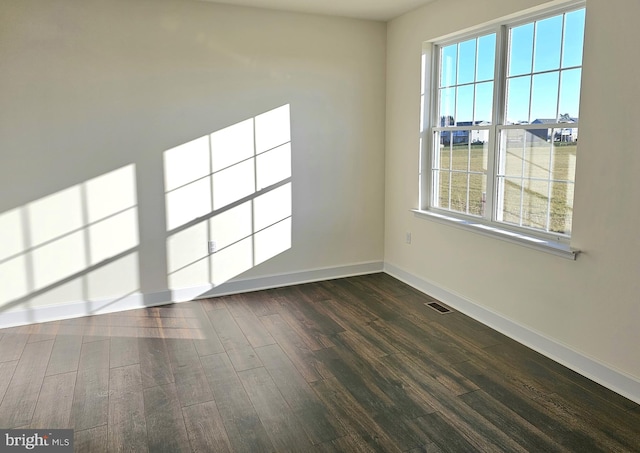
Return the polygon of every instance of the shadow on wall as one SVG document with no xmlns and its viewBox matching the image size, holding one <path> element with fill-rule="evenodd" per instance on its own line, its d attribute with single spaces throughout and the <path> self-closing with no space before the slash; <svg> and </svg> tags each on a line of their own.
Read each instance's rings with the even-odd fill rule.
<svg viewBox="0 0 640 453">
<path fill-rule="evenodd" d="M 0 242 L 0 311 L 15 310 L 28 311 L 26 322 L 42 321 L 34 310 L 39 307 L 71 302 L 84 301 L 86 305 L 84 315 L 103 310 L 108 310 L 108 306 L 139 291 L 138 262 L 138 248 L 139 244 L 135 165 L 131 164 L 6 212 L 0 215 L 0 231 L 5 239 Z"/>
<path fill-rule="evenodd" d="M 291 150 L 289 108 L 288 104 L 166 151 L 164 155 L 164 166 L 169 290 L 165 302 L 190 299 L 289 249 L 291 245 L 292 200 L 291 195 Z M 0 215 L 0 325 L 7 326 L 148 306 L 141 292 L 139 260 L 141 235 L 138 224 L 136 165 L 130 164 L 1 214 Z"/>
<path fill-rule="evenodd" d="M 199 288 L 195 293 L 174 291 L 174 298 L 190 299 L 291 248 L 292 209 L 290 109 L 288 104 L 171 149 L 164 152 L 167 227 L 168 279 L 170 289 Z"/>
</svg>

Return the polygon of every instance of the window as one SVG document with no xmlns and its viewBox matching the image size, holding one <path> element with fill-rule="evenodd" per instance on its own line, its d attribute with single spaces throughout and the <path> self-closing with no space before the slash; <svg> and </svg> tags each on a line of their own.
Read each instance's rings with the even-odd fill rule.
<svg viewBox="0 0 640 453">
<path fill-rule="evenodd" d="M 426 166 L 423 175 L 422 209 L 460 220 L 470 220 L 483 226 L 561 242 L 568 243 L 571 232 L 575 170 L 579 124 L 579 103 L 585 10 L 575 8 L 506 25 L 456 39 L 437 43 L 434 47 L 433 72 L 422 80 L 431 80 L 433 88 L 430 122 L 424 132 Z"/>
</svg>

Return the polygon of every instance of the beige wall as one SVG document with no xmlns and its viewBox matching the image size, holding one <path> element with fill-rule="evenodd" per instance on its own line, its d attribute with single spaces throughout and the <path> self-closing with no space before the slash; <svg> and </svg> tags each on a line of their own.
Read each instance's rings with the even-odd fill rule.
<svg viewBox="0 0 640 453">
<path fill-rule="evenodd" d="M 248 278 L 383 260 L 385 63 L 386 31 L 385 23 L 232 7 L 194 1 L 146 0 L 127 1 L 11 0 L 0 4 L 0 230 L 0 310 L 15 310 L 81 300 L 125 297 L 132 293 L 155 294 L 167 290 L 168 274 L 165 184 L 164 151 L 284 105 L 290 108 L 292 209 L 291 248 L 241 275 Z M 206 254 L 206 240 L 194 230 L 193 242 L 178 248 L 197 258 Z M 208 284 L 212 279 L 196 265 L 184 281 L 194 286 Z M 91 224 L 103 214 L 114 216 L 112 224 Z"/>
<path fill-rule="evenodd" d="M 637 208 L 640 192 L 640 155 L 637 151 L 637 124 L 640 120 L 640 105 L 635 98 L 640 77 L 640 60 L 635 57 L 640 36 L 637 19 L 640 14 L 640 3 L 636 0 L 588 0 L 580 124 L 580 143 L 578 152 L 572 246 L 583 251 L 575 262 L 415 217 L 409 210 L 418 206 L 420 59 L 423 42 L 531 8 L 551 4 L 540 0 L 449 1 L 440 0 L 388 23 L 385 262 L 471 301 L 600 363 L 640 381 L 640 328 L 640 237 L 636 229 L 640 222 L 640 212 Z M 406 231 L 412 233 L 412 245 L 404 244 Z"/>
</svg>

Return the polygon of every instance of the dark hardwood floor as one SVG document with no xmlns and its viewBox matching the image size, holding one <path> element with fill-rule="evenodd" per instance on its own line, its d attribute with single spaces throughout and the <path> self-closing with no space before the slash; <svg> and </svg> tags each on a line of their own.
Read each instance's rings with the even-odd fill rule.
<svg viewBox="0 0 640 453">
<path fill-rule="evenodd" d="M 639 406 L 457 312 L 443 315 L 423 305 L 433 300 L 383 273 L 179 304 L 0 330 L 0 428 L 74 428 L 76 452 L 148 451 L 153 452 L 259 452 L 266 451 L 329 452 L 375 451 L 394 452 L 519 452 L 589 452 L 640 451 L 640 410 Z"/>
</svg>

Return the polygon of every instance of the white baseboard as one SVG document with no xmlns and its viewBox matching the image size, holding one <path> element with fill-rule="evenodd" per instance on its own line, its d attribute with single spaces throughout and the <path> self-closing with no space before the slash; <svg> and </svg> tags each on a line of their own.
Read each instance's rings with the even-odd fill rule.
<svg viewBox="0 0 640 453">
<path fill-rule="evenodd" d="M 561 343 L 490 310 L 480 306 L 452 291 L 441 287 L 425 279 L 416 276 L 390 263 L 385 263 L 383 271 L 402 281 L 503 334 L 619 394 L 635 402 L 640 404 L 640 381 L 622 371 L 616 370 Z"/>
<path fill-rule="evenodd" d="M 183 289 L 173 291 L 174 300 L 181 301 L 206 298 L 281 287 L 346 277 L 382 272 L 385 264 L 381 261 L 372 261 L 334 267 L 319 268 L 283 274 L 276 274 L 253 278 L 232 280 L 216 287 L 211 286 Z"/>
<path fill-rule="evenodd" d="M 85 316 L 109 313 L 204 298 L 267 289 L 330 279 L 381 272 L 383 268 L 383 261 L 374 261 L 341 266 L 322 268 L 283 274 L 234 280 L 227 282 L 216 287 L 209 285 L 191 288 L 169 290 L 153 293 L 134 293 L 117 298 L 94 301 L 82 301 L 4 312 L 0 312 L 0 328 L 4 328 Z"/>
<path fill-rule="evenodd" d="M 166 304 L 172 302 L 170 290 L 161 292 L 144 294 L 135 293 L 112 299 L 79 301 L 55 305 L 34 307 L 28 309 L 5 312 L 0 313 L 0 328 L 4 328 L 65 319 L 123 311 Z"/>
</svg>

